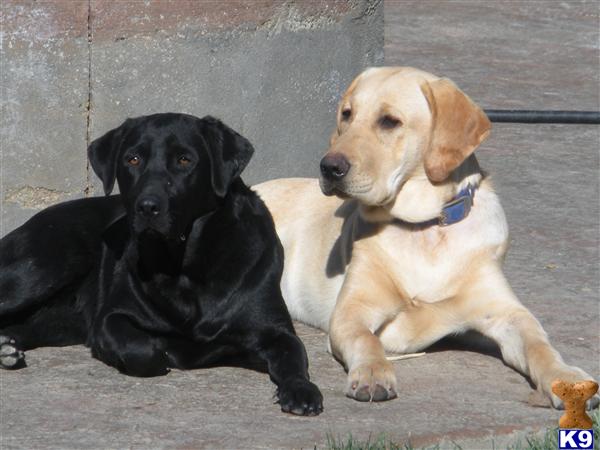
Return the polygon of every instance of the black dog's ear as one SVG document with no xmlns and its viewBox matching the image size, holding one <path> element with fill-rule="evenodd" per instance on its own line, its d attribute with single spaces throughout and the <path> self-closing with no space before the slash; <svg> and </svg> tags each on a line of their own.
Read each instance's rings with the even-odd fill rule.
<svg viewBox="0 0 600 450">
<path fill-rule="evenodd" d="M 254 152 L 252 144 L 245 138 L 221 122 L 221 121 L 210 116 L 206 116 L 201 121 L 201 133 L 208 147 L 208 154 L 210 161 L 212 186 L 217 196 L 221 197 L 225 196 L 231 183 L 239 176 L 249 162 Z"/>
<path fill-rule="evenodd" d="M 102 181 L 105 195 L 109 195 L 112 191 L 115 183 L 117 163 L 125 131 L 128 129 L 132 119 L 127 119 L 123 124 L 93 141 L 88 148 L 88 158 L 95 173 Z"/>
</svg>

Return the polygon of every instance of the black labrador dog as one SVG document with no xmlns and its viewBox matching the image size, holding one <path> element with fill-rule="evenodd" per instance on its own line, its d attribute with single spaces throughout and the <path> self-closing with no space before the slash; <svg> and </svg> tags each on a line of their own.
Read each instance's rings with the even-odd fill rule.
<svg viewBox="0 0 600 450">
<path fill-rule="evenodd" d="M 130 119 L 93 142 L 87 151 L 92 167 L 102 181 L 107 196 L 63 203 L 42 211 L 0 241 L 0 367 L 11 369 L 25 366 L 23 351 L 41 346 L 56 346 L 86 343 L 94 357 L 130 376 L 154 376 L 166 374 L 171 368 L 188 369 L 220 365 L 232 365 L 267 370 L 275 384 L 282 411 L 312 416 L 322 412 L 322 394 L 309 380 L 307 354 L 296 334 L 279 288 L 284 254 L 269 213 L 260 198 L 241 181 L 240 174 L 252 156 L 253 148 L 246 139 L 214 118 L 168 113 Z M 116 179 L 121 195 L 110 196 Z"/>
</svg>

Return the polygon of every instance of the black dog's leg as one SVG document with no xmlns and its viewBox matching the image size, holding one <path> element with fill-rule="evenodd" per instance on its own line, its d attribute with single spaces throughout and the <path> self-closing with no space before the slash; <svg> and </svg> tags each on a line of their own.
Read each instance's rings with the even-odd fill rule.
<svg viewBox="0 0 600 450">
<path fill-rule="evenodd" d="M 9 323 L 13 323 L 23 317 L 33 314 L 37 308 L 54 304 L 56 297 L 63 296 L 62 292 L 66 290 L 80 282 L 88 268 L 81 265 L 76 269 L 72 269 L 60 260 L 50 262 L 43 260 L 35 253 L 19 255 L 19 260 L 6 264 L 0 256 L 0 328 Z M 4 246 L 0 246 L 0 252 L 2 251 Z"/>
<path fill-rule="evenodd" d="M 93 202 L 78 201 L 53 207 L 39 213 L 22 226 L 0 239 L 0 327 L 4 327 L 6 321 L 14 323 L 14 315 L 32 315 L 34 308 L 54 303 L 54 299 L 69 288 L 76 289 L 92 268 L 100 248 L 103 217 L 92 217 L 86 219 L 89 209 L 99 205 Z M 111 204 L 103 205 L 101 210 L 110 208 Z"/>
<path fill-rule="evenodd" d="M 59 346 L 83 344 L 86 338 L 85 326 L 81 314 L 77 312 L 75 296 L 72 294 L 51 296 L 41 305 L 23 306 L 24 310 L 11 314 L 0 315 L 0 368 L 9 369 L 18 369 L 26 366 L 23 351 L 44 346 Z"/>
<path fill-rule="evenodd" d="M 105 222 L 112 217 L 113 210 L 119 212 L 116 201 L 103 200 L 99 201 L 80 200 L 51 207 L 37 214 L 23 225 L 0 239 L 0 368 L 16 369 L 25 366 L 23 351 L 42 346 L 57 346 L 84 343 L 86 338 L 86 327 L 77 303 L 77 292 L 92 268 L 101 244 L 100 232 Z"/>
<path fill-rule="evenodd" d="M 308 359 L 303 344 L 296 335 L 286 330 L 276 329 L 270 329 L 261 332 L 257 343 L 259 355 L 266 360 L 270 377 L 278 387 L 277 394 L 282 411 L 300 415 L 317 415 L 323 411 L 323 398 L 317 386 L 309 381 L 308 366 Z"/>
<path fill-rule="evenodd" d="M 164 350 L 160 348 L 158 341 L 136 326 L 134 321 L 127 315 L 120 313 L 110 313 L 100 319 L 99 325 L 96 329 L 90 343 L 92 355 L 103 362 L 116 368 L 122 373 L 133 376 L 146 377 L 164 375 L 169 372 L 167 355 Z"/>
<path fill-rule="evenodd" d="M 17 369 L 26 366 L 24 351 L 43 346 L 60 346 L 80 344 L 86 343 L 86 328 L 84 319 L 76 304 L 76 295 L 71 292 L 65 292 L 51 298 L 43 305 L 20 314 L 14 314 L 0 319 L 0 368 L 9 369 Z"/>
</svg>

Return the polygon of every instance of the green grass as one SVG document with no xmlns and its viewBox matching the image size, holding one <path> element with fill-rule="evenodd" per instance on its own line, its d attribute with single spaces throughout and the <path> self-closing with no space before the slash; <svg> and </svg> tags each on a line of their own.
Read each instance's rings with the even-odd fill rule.
<svg viewBox="0 0 600 450">
<path fill-rule="evenodd" d="M 376 437 L 371 437 L 366 441 L 359 441 L 355 439 L 350 435 L 344 438 L 338 437 L 337 438 L 329 434 L 327 437 L 327 450 L 418 450 L 409 443 L 403 444 L 396 444 L 383 434 Z M 507 447 L 507 450 L 555 450 L 558 448 L 557 439 L 557 428 L 551 428 L 542 433 L 536 433 L 527 436 Z M 593 427 L 594 433 L 594 446 L 595 450 L 600 450 L 600 410 L 597 409 L 591 413 L 587 413 L 592 417 L 594 423 Z M 437 450 L 441 447 L 437 445 L 429 447 L 423 447 L 419 450 Z M 493 449 L 500 449 L 501 447 L 495 446 L 493 440 L 488 448 Z M 459 445 L 454 444 L 454 450 L 463 450 Z"/>
<path fill-rule="evenodd" d="M 543 435 L 533 435 L 527 437 L 513 445 L 508 447 L 508 450 L 556 450 L 558 447 L 558 438 L 557 427 L 547 430 Z M 594 439 L 594 448 L 597 450 L 600 448 L 600 409 L 597 409 L 592 412 L 588 412 L 593 421 Z"/>
<path fill-rule="evenodd" d="M 356 440 L 350 434 L 347 438 L 343 439 L 339 437 L 335 438 L 329 434 L 327 437 L 327 446 L 328 450 L 411 450 L 415 449 L 409 444 L 395 444 L 383 434 L 382 434 L 374 439 L 369 438 L 368 440 L 363 442 Z M 430 448 L 433 450 L 439 448 L 436 446 Z"/>
</svg>

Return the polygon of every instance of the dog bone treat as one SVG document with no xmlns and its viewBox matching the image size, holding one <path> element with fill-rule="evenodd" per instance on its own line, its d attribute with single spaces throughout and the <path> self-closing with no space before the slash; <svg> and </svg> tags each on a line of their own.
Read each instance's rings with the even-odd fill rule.
<svg viewBox="0 0 600 450">
<path fill-rule="evenodd" d="M 590 380 L 571 383 L 563 380 L 555 380 L 552 384 L 552 392 L 564 401 L 565 414 L 559 420 L 559 427 L 570 429 L 591 429 L 593 424 L 592 419 L 586 414 L 586 401 L 594 395 L 598 390 L 598 383 Z"/>
</svg>

